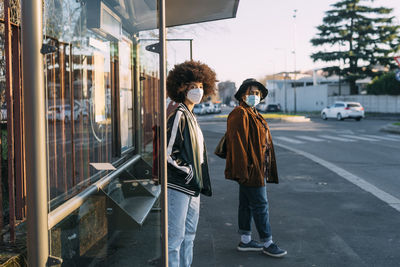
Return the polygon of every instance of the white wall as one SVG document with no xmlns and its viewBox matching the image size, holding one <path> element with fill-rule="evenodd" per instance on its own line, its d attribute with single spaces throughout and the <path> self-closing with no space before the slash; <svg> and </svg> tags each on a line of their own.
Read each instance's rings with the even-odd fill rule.
<svg viewBox="0 0 400 267">
<path fill-rule="evenodd" d="M 349 101 L 360 102 L 365 109 L 366 112 L 391 113 L 400 113 L 400 96 L 396 96 L 382 95 L 378 96 L 372 95 L 359 95 L 331 96 L 338 93 L 338 85 L 329 85 L 325 84 L 321 85 L 302 87 L 296 87 L 297 109 L 298 112 L 320 111 L 325 107 L 337 101 Z M 267 98 L 266 103 L 280 103 L 282 110 L 285 110 L 285 91 L 283 87 L 273 88 Z M 287 108 L 290 113 L 294 111 L 294 88 L 290 88 L 288 83 L 286 102 Z M 349 86 L 342 85 L 341 90 L 341 94 L 349 94 L 350 92 Z"/>
<path fill-rule="evenodd" d="M 328 105 L 328 85 L 316 85 L 318 86 L 296 87 L 296 95 L 297 111 L 319 111 Z M 283 88 L 279 90 L 274 90 L 275 97 L 267 97 L 267 103 L 279 103 L 284 111 L 285 107 L 285 91 Z M 287 88 L 286 91 L 287 92 L 286 101 L 287 108 L 289 112 L 294 112 L 294 88 Z"/>
<path fill-rule="evenodd" d="M 381 95 L 375 96 L 377 95 L 352 95 L 348 96 L 341 96 L 329 97 L 328 102 L 330 105 L 336 101 L 352 101 L 361 103 L 364 108 L 366 112 L 390 113 L 400 113 L 400 96 Z"/>
</svg>

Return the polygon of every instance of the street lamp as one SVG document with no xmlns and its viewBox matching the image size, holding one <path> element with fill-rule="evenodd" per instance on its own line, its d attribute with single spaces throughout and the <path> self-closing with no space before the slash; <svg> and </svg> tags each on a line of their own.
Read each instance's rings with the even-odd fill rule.
<svg viewBox="0 0 400 267">
<path fill-rule="evenodd" d="M 294 29 L 293 44 L 294 63 L 294 81 L 293 85 L 294 93 L 294 114 L 298 113 L 297 112 L 297 106 L 296 83 L 296 25 L 297 9 L 294 9 L 293 18 Z"/>
</svg>

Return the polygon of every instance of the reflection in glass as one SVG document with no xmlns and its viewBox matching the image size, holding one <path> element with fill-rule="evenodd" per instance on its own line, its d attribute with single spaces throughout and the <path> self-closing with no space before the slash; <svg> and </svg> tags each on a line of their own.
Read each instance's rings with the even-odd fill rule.
<svg viewBox="0 0 400 267">
<path fill-rule="evenodd" d="M 123 152 L 133 146 L 133 103 L 132 72 L 132 42 L 126 38 L 124 38 L 118 43 L 119 45 L 118 50 L 120 55 L 119 60 L 119 74 L 120 106 L 120 124 L 121 148 Z"/>
<path fill-rule="evenodd" d="M 145 46 L 152 43 L 143 42 L 133 39 L 134 34 L 125 32 L 119 39 L 87 27 L 88 16 L 87 1 L 65 0 L 44 0 L 44 43 L 56 48 L 56 52 L 44 56 L 47 127 L 47 141 L 49 189 L 49 209 L 53 210 L 75 195 L 106 175 L 107 171 L 95 169 L 90 163 L 112 163 L 116 168 L 139 153 L 146 162 L 142 160 L 115 179 L 103 190 L 86 201 L 73 213 L 51 230 L 50 254 L 63 257 L 65 266 L 83 266 L 94 265 L 113 266 L 146 265 L 148 261 L 160 255 L 160 231 L 161 221 L 159 209 L 157 209 L 160 187 L 151 180 L 151 169 L 153 154 L 153 130 L 158 126 L 159 102 L 159 55 L 146 50 Z M 120 206 L 133 218 L 143 218 L 141 228 L 119 229 L 115 223 L 115 215 Z M 116 1 L 102 0 L 114 14 L 121 16 L 120 11 L 109 4 Z M 115 201 L 115 194 L 121 197 L 121 201 Z M 158 14 L 154 13 L 154 22 Z M 122 252 L 126 257 L 119 257 Z"/>
</svg>

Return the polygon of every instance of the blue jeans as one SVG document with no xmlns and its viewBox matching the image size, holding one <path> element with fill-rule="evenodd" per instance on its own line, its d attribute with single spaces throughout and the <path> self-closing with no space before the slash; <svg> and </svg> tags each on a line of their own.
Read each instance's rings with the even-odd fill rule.
<svg viewBox="0 0 400 267">
<path fill-rule="evenodd" d="M 191 266 L 193 255 L 193 244 L 195 237 L 199 216 L 200 200 L 200 196 L 196 197 L 193 197 L 178 191 L 168 188 L 168 259 L 169 267 L 187 267 Z"/>
<path fill-rule="evenodd" d="M 269 219 L 268 204 L 266 187 L 251 187 L 240 185 L 239 192 L 239 206 L 238 215 L 239 233 L 243 235 L 251 235 L 251 221 L 253 217 L 258 233 L 259 233 L 260 241 L 264 242 L 272 240 L 271 228 Z"/>
</svg>

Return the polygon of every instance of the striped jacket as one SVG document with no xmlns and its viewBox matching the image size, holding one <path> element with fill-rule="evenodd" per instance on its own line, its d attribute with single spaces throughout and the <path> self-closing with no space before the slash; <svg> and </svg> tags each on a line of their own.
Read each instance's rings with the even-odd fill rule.
<svg viewBox="0 0 400 267">
<path fill-rule="evenodd" d="M 168 188 L 176 190 L 192 196 L 197 196 L 201 193 L 210 197 L 212 193 L 208 168 L 206 148 L 203 140 L 203 136 L 196 119 L 192 113 L 182 102 L 169 117 L 167 124 L 167 157 L 168 179 L 167 183 Z"/>
</svg>

